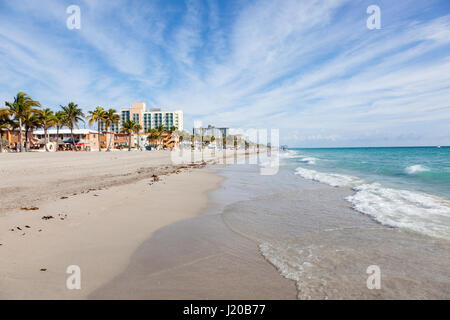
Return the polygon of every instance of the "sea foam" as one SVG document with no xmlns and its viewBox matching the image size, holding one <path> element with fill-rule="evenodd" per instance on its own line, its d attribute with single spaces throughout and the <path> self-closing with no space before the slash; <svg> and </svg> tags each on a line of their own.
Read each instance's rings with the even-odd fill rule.
<svg viewBox="0 0 450 320">
<path fill-rule="evenodd" d="M 356 177 L 348 175 L 329 173 L 325 173 L 303 168 L 299 166 L 296 170 L 295 174 L 302 176 L 303 178 L 312 180 L 324 183 L 335 187 L 346 186 L 353 186 L 363 183 L 363 181 Z"/>
<path fill-rule="evenodd" d="M 417 192 L 383 187 L 378 183 L 367 184 L 362 180 L 356 177 L 347 175 L 320 172 L 299 167 L 295 173 L 307 179 L 313 180 L 337 187 L 346 186 L 352 186 L 355 194 L 346 198 L 352 205 L 355 210 L 373 217 L 377 221 L 384 225 L 412 230 L 420 233 L 439 238 L 450 239 L 450 201 L 434 196 Z"/>
<path fill-rule="evenodd" d="M 302 158 L 298 161 L 303 162 L 309 164 L 316 164 L 316 160 L 318 160 L 317 158 L 311 157 L 306 157 Z"/>
<path fill-rule="evenodd" d="M 382 224 L 394 227 L 404 228 L 432 236 L 441 238 L 450 239 L 450 202 L 441 198 L 412 191 L 386 188 L 377 183 L 364 184 L 354 188 L 355 194 L 346 198 L 352 204 L 354 209 L 365 214 L 369 215 Z"/>
<path fill-rule="evenodd" d="M 417 173 L 429 171 L 429 169 L 421 165 L 413 165 L 405 168 L 405 172 L 408 174 L 417 174 Z"/>
<path fill-rule="evenodd" d="M 312 247 L 299 248 L 288 244 L 280 245 L 271 244 L 267 242 L 264 242 L 259 245 L 259 249 L 261 253 L 265 258 L 268 261 L 274 266 L 275 266 L 282 276 L 296 282 L 298 299 L 311 299 L 312 297 L 303 289 L 302 282 L 304 275 L 304 273 L 309 271 L 314 268 L 314 264 L 315 258 L 312 252 Z"/>
</svg>

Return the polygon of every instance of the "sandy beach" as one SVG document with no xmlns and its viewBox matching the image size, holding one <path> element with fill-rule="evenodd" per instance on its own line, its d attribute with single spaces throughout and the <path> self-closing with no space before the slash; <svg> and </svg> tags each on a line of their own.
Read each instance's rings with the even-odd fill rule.
<svg viewBox="0 0 450 320">
<path fill-rule="evenodd" d="M 234 263 L 240 276 L 228 283 L 235 291 L 212 291 L 216 270 L 209 268 L 202 256 L 216 247 L 212 244 L 199 255 L 191 252 L 198 251 L 195 242 L 189 243 L 189 232 L 181 234 L 175 228 L 168 238 L 179 244 L 177 250 L 187 249 L 184 256 L 163 252 L 149 253 L 144 258 L 161 262 L 157 284 L 172 287 L 176 278 L 170 277 L 174 264 L 163 264 L 169 259 L 178 266 L 201 263 L 206 274 L 197 269 L 196 278 L 177 283 L 173 289 L 186 288 L 179 295 L 177 290 L 167 291 L 155 290 L 149 285 L 131 283 L 121 290 L 102 289 L 126 269 L 131 257 L 142 254 L 141 244 L 156 233 L 166 233 L 172 223 L 199 216 L 208 207 L 208 192 L 217 188 L 223 178 L 200 165 L 185 166 L 171 164 L 168 152 L 152 152 L 76 153 L 50 153 L 10 154 L 0 155 L 1 169 L 0 266 L 0 299 L 30 299 L 177 298 L 209 298 L 214 297 L 256 298 L 285 297 L 295 298 L 295 290 L 291 282 L 283 279 L 259 254 L 248 255 L 246 262 L 258 266 L 273 278 L 267 283 L 259 283 L 265 290 L 254 291 L 255 286 L 246 286 L 248 290 L 239 290 L 240 277 L 244 271 L 251 275 L 251 270 L 230 254 L 212 253 L 209 258 Z M 67 269 L 71 265 L 80 266 L 82 277 L 82 290 L 70 290 L 66 289 Z M 194 279 L 204 283 L 202 291 L 193 283 Z M 274 283 L 279 283 L 277 289 L 290 288 L 286 290 L 271 290 Z M 197 225 L 193 221 L 197 231 L 206 232 Z M 245 244 L 251 246 L 252 252 L 257 252 L 254 244 Z M 258 280 L 253 278 L 254 284 L 258 287 Z"/>
<path fill-rule="evenodd" d="M 205 171 L 186 169 L 178 174 L 168 174 L 178 169 L 169 162 L 167 152 L 155 153 L 103 153 L 14 154 L 2 156 L 2 192 L 1 204 L 2 210 L 0 238 L 1 247 L 0 270 L 1 277 L 0 294 L 2 298 L 52 298 L 83 298 L 93 289 L 109 280 L 126 265 L 129 257 L 142 241 L 159 228 L 172 222 L 194 216 L 207 204 L 206 191 L 217 186 L 219 178 Z M 82 272 L 83 290 L 67 290 L 65 286 L 66 268 L 70 265 L 79 265 Z M 36 206 L 38 210 L 20 210 Z M 53 217 L 46 221 L 43 217 Z M 158 176 L 156 183 L 153 175 Z"/>
<path fill-rule="evenodd" d="M 182 173 L 167 175 L 177 168 L 170 164 L 168 153 L 133 153 L 117 152 L 109 153 L 6 154 L 1 156 L 1 202 L 2 214 L 0 226 L 1 251 L 0 266 L 0 298 L 83 298 L 93 289 L 104 283 L 126 266 L 129 257 L 142 241 L 159 228 L 172 222 L 194 216 L 207 204 L 206 191 L 216 187 L 221 179 L 209 173 L 186 168 Z M 69 290 L 65 289 L 66 269 L 70 265 L 80 265 L 84 282 L 82 290 Z M 20 208 L 40 208 L 27 211 Z M 158 176 L 156 183 L 153 175 Z M 47 221 L 42 219 L 51 216 Z"/>
<path fill-rule="evenodd" d="M 169 152 L 145 152 L 77 153 L 58 153 L 0 154 L 1 174 L 0 197 L 0 299 L 326 299 L 449 299 L 448 256 L 449 242 L 405 229 L 386 226 L 354 210 L 346 199 L 355 193 L 350 187 L 338 188 L 300 177 L 295 172 L 296 163 L 283 161 L 277 175 L 261 175 L 258 166 L 247 164 L 224 166 L 217 163 L 223 155 L 205 156 L 198 164 L 172 164 Z M 366 284 L 367 277 L 366 268 L 371 265 L 379 265 L 382 271 L 382 286 L 380 290 L 369 290 Z M 67 290 L 67 267 L 74 265 L 81 268 L 81 290 Z"/>
</svg>

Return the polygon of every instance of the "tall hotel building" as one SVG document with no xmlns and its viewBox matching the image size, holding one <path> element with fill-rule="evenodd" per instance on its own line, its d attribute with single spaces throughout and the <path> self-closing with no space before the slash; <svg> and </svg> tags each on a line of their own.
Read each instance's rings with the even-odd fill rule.
<svg viewBox="0 0 450 320">
<path fill-rule="evenodd" d="M 141 133 L 153 128 L 156 128 L 161 125 L 168 129 L 175 127 L 182 132 L 183 128 L 183 114 L 182 110 L 166 111 L 159 109 L 151 109 L 147 111 L 145 103 L 141 102 L 132 103 L 131 108 L 124 108 L 120 110 L 120 120 L 118 125 L 112 125 L 112 131 L 118 133 L 119 133 L 122 127 L 122 123 L 129 120 L 132 120 L 141 125 Z M 106 131 L 104 123 L 101 123 L 101 131 Z"/>
</svg>

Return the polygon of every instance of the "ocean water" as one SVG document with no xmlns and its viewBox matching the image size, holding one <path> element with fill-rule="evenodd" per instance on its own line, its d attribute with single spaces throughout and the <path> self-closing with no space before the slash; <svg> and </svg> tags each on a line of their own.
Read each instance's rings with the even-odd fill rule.
<svg viewBox="0 0 450 320">
<path fill-rule="evenodd" d="M 358 180 L 363 180 L 369 183 L 380 183 L 388 187 L 423 192 L 449 199 L 450 195 L 450 147 L 403 147 L 401 148 L 350 148 L 304 149 L 291 149 L 286 156 L 292 165 L 298 165 L 300 171 L 307 172 L 312 170 L 327 174 L 341 174 L 348 178 L 354 176 Z M 352 181 L 337 181 L 336 184 L 351 184 Z M 333 183 L 325 178 L 322 182 Z"/>
<path fill-rule="evenodd" d="M 287 155 L 286 165 L 294 168 L 299 176 L 331 185 L 336 187 L 351 186 L 356 193 L 346 198 L 356 210 L 371 216 L 381 223 L 389 226 L 406 228 L 432 236 L 450 239 L 450 147 L 405 147 L 403 148 L 347 148 L 325 149 L 293 149 Z"/>
<path fill-rule="evenodd" d="M 342 299 L 376 298 L 403 299 L 450 298 L 450 148 L 351 148 L 347 149 L 293 149 L 280 154 L 280 166 L 277 175 L 268 176 L 260 175 L 258 165 L 238 164 L 220 169 L 220 173 L 227 178 L 220 189 L 211 194 L 216 210 L 210 213 L 220 216 L 227 228 L 236 234 L 254 242 L 261 255 L 279 271 L 279 275 L 296 282 L 298 299 Z M 367 268 L 373 265 L 379 266 L 382 277 L 382 288 L 378 290 L 367 289 Z"/>
</svg>

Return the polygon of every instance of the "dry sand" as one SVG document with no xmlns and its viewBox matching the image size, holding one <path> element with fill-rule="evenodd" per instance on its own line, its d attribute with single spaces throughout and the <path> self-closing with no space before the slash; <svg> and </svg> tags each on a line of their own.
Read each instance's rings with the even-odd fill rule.
<svg viewBox="0 0 450 320">
<path fill-rule="evenodd" d="M 62 153 L 0 154 L 0 299 L 74 299 L 97 298 L 264 298 L 294 298 L 295 290 L 289 281 L 283 281 L 276 271 L 257 254 L 250 255 L 243 260 L 238 256 L 219 254 L 211 255 L 218 259 L 214 265 L 208 266 L 206 258 L 198 271 L 189 269 L 195 279 L 203 279 L 206 284 L 201 291 L 188 279 L 183 283 L 167 280 L 178 258 L 168 251 L 165 256 L 160 252 L 145 252 L 145 259 L 160 259 L 164 263 L 159 266 L 160 279 L 153 277 L 157 284 L 165 283 L 171 290 L 149 292 L 149 284 L 132 282 L 118 289 L 110 284 L 127 270 L 131 257 L 142 256 L 142 245 L 152 241 L 154 232 L 175 222 L 198 216 L 208 205 L 208 192 L 218 187 L 223 178 L 206 169 L 201 170 L 197 166 L 171 165 L 169 152 L 162 152 Z M 268 279 L 279 280 L 281 284 L 271 281 L 272 285 L 263 284 L 265 291 L 257 290 L 258 279 L 250 279 L 250 286 L 245 286 L 240 277 L 231 277 L 228 286 L 235 289 L 225 294 L 217 294 L 214 284 L 217 265 L 225 262 L 236 267 L 234 271 L 251 275 L 254 267 L 268 274 Z M 186 252 L 184 258 L 178 262 L 178 268 L 186 265 L 194 266 L 199 256 L 209 255 L 211 246 L 200 255 L 188 253 L 197 251 L 196 241 L 189 242 L 189 231 L 182 233 L 176 228 L 169 228 L 172 232 L 164 233 L 179 252 Z M 67 290 L 66 285 L 67 275 L 66 270 L 71 264 L 81 267 L 82 290 Z M 202 231 L 198 224 L 191 232 Z M 182 295 L 176 294 L 179 287 L 183 288 Z M 274 289 L 279 289 L 280 294 L 273 294 Z M 214 238 L 214 234 L 209 233 L 206 237 Z M 22 210 L 34 207 L 39 210 Z M 205 244 L 211 241 L 204 237 Z M 172 263 L 164 264 L 165 259 Z"/>
<path fill-rule="evenodd" d="M 173 169 L 170 159 L 170 153 L 162 150 L 157 152 L 76 152 L 40 153 L 19 153 L 0 154 L 0 193 L 1 197 L 0 216 L 17 207 L 30 207 L 43 200 L 53 199 L 96 188 L 103 188 L 116 185 L 125 184 L 150 177 L 154 174 L 165 173 Z"/>
</svg>

